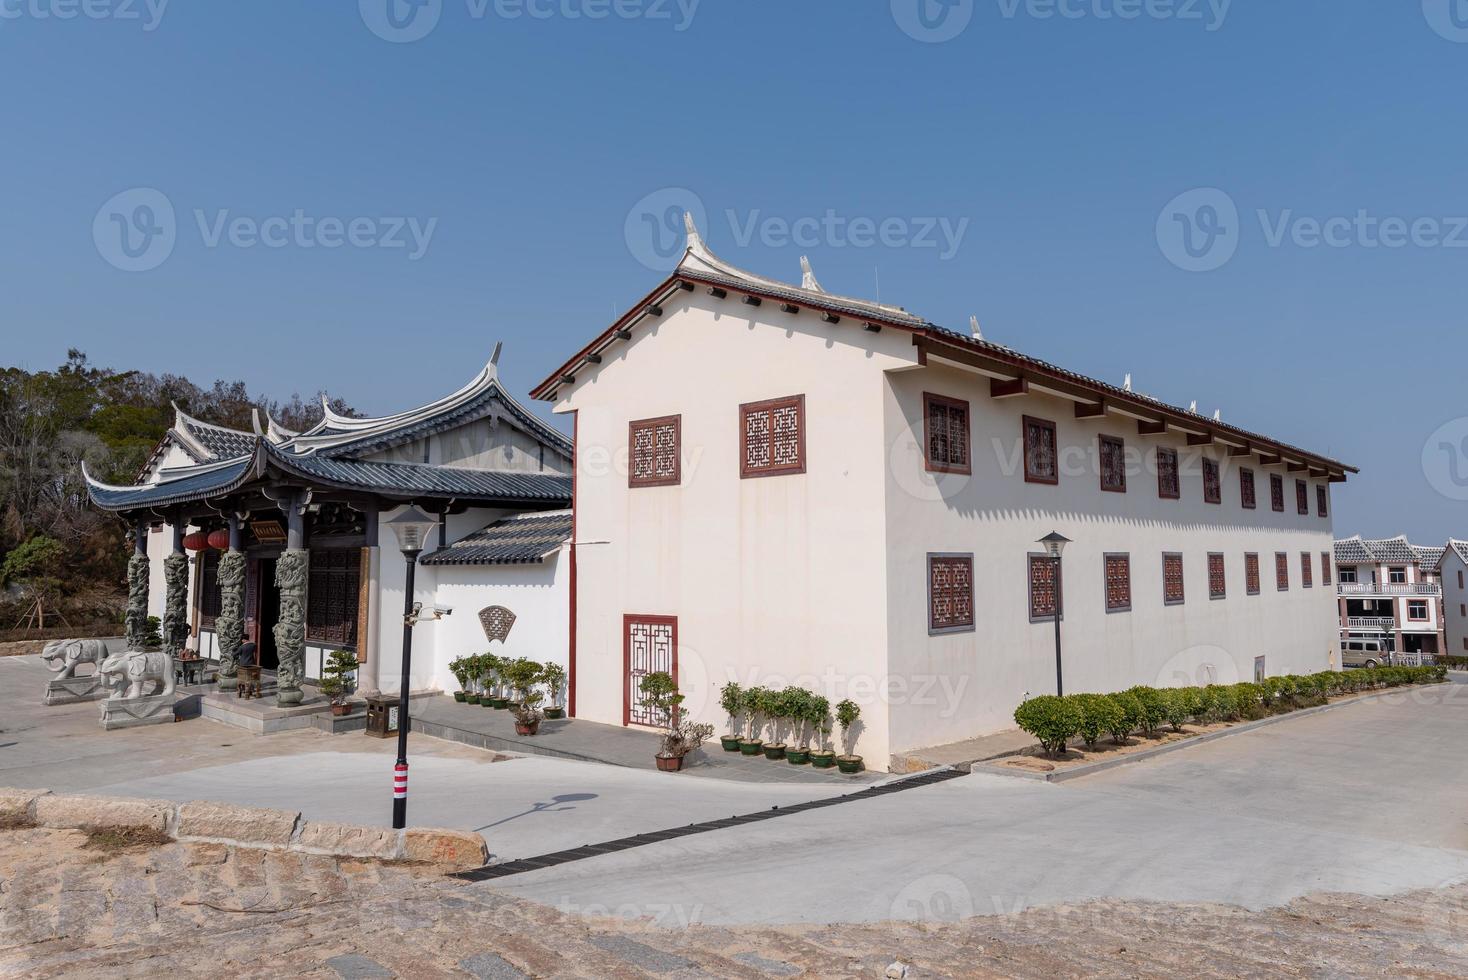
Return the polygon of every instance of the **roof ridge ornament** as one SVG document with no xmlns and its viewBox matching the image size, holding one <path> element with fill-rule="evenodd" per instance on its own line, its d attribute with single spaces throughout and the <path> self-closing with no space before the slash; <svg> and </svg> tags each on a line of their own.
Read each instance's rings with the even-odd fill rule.
<svg viewBox="0 0 1468 980">
<path fill-rule="evenodd" d="M 702 257 L 707 255 L 707 248 L 697 228 L 695 220 L 691 211 L 684 211 L 684 221 L 687 238 L 687 252 Z"/>
<path fill-rule="evenodd" d="M 1132 373 L 1126 373 L 1124 381 L 1123 390 L 1127 392 L 1132 392 L 1133 388 Z"/>
<path fill-rule="evenodd" d="M 984 339 L 977 315 L 971 315 L 970 320 L 970 326 L 973 339 L 983 341 Z"/>
<path fill-rule="evenodd" d="M 800 257 L 800 263 L 802 271 L 802 279 L 801 288 L 810 291 L 821 293 L 826 292 L 820 284 L 813 271 L 810 263 L 808 257 L 804 255 Z"/>
</svg>

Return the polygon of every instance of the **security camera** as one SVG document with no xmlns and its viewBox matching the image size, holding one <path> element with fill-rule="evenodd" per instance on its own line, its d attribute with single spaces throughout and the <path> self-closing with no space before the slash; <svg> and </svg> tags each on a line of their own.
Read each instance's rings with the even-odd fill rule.
<svg viewBox="0 0 1468 980">
<path fill-rule="evenodd" d="M 443 606 L 435 606 L 432 611 L 436 617 L 440 617 L 452 615 L 453 611 L 453 607 Z"/>
</svg>

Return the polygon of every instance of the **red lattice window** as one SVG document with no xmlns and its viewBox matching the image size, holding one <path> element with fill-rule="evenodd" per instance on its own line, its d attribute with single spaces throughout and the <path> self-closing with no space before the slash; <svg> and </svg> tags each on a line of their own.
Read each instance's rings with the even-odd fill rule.
<svg viewBox="0 0 1468 980">
<path fill-rule="evenodd" d="M 1333 558 L 1330 552 L 1323 552 L 1320 554 L 1321 562 L 1321 576 L 1323 586 L 1330 586 L 1332 583 L 1332 574 L 1331 570 Z"/>
<path fill-rule="evenodd" d="M 1276 512 L 1283 512 L 1285 509 L 1285 503 L 1283 477 L 1278 474 L 1270 474 L 1271 497 L 1272 509 Z"/>
<path fill-rule="evenodd" d="M 1023 420 L 1025 469 L 1026 482 L 1050 484 L 1058 484 L 1058 456 L 1056 426 L 1053 422 L 1027 416 Z"/>
<path fill-rule="evenodd" d="M 1185 592 L 1183 566 L 1183 555 L 1176 553 L 1164 553 L 1163 558 L 1164 603 L 1168 605 L 1180 604 L 1185 601 Z"/>
<path fill-rule="evenodd" d="M 1240 484 L 1241 506 L 1245 509 L 1257 509 L 1256 491 L 1255 472 L 1248 468 L 1240 468 Z"/>
<path fill-rule="evenodd" d="M 1029 600 L 1031 621 L 1052 621 L 1056 614 L 1056 599 L 1055 562 L 1047 555 L 1033 555 L 1029 555 Z"/>
<path fill-rule="evenodd" d="M 354 645 L 356 640 L 361 561 L 360 552 L 354 548 L 340 549 L 311 549 L 309 557 L 306 639 L 332 645 L 347 646 Z"/>
<path fill-rule="evenodd" d="M 958 555 L 928 555 L 930 629 L 933 633 L 974 629 L 973 558 L 971 554 Z"/>
<path fill-rule="evenodd" d="M 677 647 L 677 618 L 664 616 L 640 616 L 624 615 L 624 725 L 660 726 L 666 723 L 657 710 L 644 704 L 641 689 L 642 679 L 651 673 L 662 672 L 670 674 L 676 684 L 679 678 Z"/>
<path fill-rule="evenodd" d="M 1211 599 L 1222 599 L 1226 597 L 1225 556 L 1220 553 L 1210 553 L 1208 557 L 1209 588 Z"/>
<path fill-rule="evenodd" d="M 629 422 L 629 487 L 649 487 L 679 485 L 681 477 L 681 415 Z"/>
<path fill-rule="evenodd" d="M 1276 569 L 1277 591 L 1287 591 L 1289 586 L 1288 557 L 1286 553 L 1280 552 L 1276 554 Z"/>
<path fill-rule="evenodd" d="M 804 473 L 806 468 L 805 439 L 805 395 L 799 395 L 741 405 L 741 477 L 745 478 Z"/>
<path fill-rule="evenodd" d="M 1313 570 L 1311 554 L 1308 552 L 1302 552 L 1300 558 L 1302 588 L 1313 588 Z"/>
<path fill-rule="evenodd" d="M 1296 493 L 1297 511 L 1300 515 L 1309 515 L 1308 488 L 1307 483 L 1303 480 L 1295 480 Z"/>
<path fill-rule="evenodd" d="M 969 402 L 930 393 L 924 393 L 924 436 L 927 471 L 934 472 L 969 474 L 971 470 Z"/>
<path fill-rule="evenodd" d="M 1104 558 L 1104 564 L 1106 607 L 1108 612 L 1130 611 L 1131 604 L 1130 558 L 1128 554 L 1107 554 Z"/>
<path fill-rule="evenodd" d="M 1317 510 L 1317 515 L 1323 518 L 1328 516 L 1328 490 L 1325 484 L 1321 484 L 1316 486 Z"/>
<path fill-rule="evenodd" d="M 1219 463 L 1215 460 L 1205 457 L 1202 460 L 1205 503 L 1214 504 L 1221 504 L 1221 477 Z"/>
<path fill-rule="evenodd" d="M 1098 437 L 1098 449 L 1100 476 L 1100 487 L 1102 491 L 1126 493 L 1126 465 L 1124 439 L 1117 437 L 1102 435 Z"/>
<path fill-rule="evenodd" d="M 1246 591 L 1248 595 L 1259 595 L 1261 591 L 1261 581 L 1259 555 L 1255 553 L 1245 553 Z"/>
<path fill-rule="evenodd" d="M 1180 499 L 1180 489 L 1178 455 L 1176 449 L 1158 448 L 1156 452 L 1159 497 L 1165 499 Z"/>
</svg>

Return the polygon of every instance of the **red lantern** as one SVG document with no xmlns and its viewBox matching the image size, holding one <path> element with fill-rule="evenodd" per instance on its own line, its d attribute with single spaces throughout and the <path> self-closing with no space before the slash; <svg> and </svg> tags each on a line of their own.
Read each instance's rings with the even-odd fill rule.
<svg viewBox="0 0 1468 980">
<path fill-rule="evenodd" d="M 185 549 L 191 551 L 198 552 L 206 550 L 209 546 L 208 541 L 208 535 L 204 532 L 200 531 L 191 533 L 185 536 L 182 543 Z"/>
<path fill-rule="evenodd" d="M 219 529 L 209 533 L 207 539 L 207 543 L 210 548 L 221 551 L 228 550 L 230 534 L 227 529 Z"/>
</svg>

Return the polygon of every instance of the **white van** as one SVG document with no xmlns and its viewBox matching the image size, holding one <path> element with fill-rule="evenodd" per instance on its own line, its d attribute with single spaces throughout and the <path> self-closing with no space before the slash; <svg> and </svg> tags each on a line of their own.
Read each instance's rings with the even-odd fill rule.
<svg viewBox="0 0 1468 980">
<path fill-rule="evenodd" d="M 1342 664 L 1347 667 L 1377 667 L 1388 660 L 1381 640 L 1352 638 L 1342 642 Z"/>
</svg>

